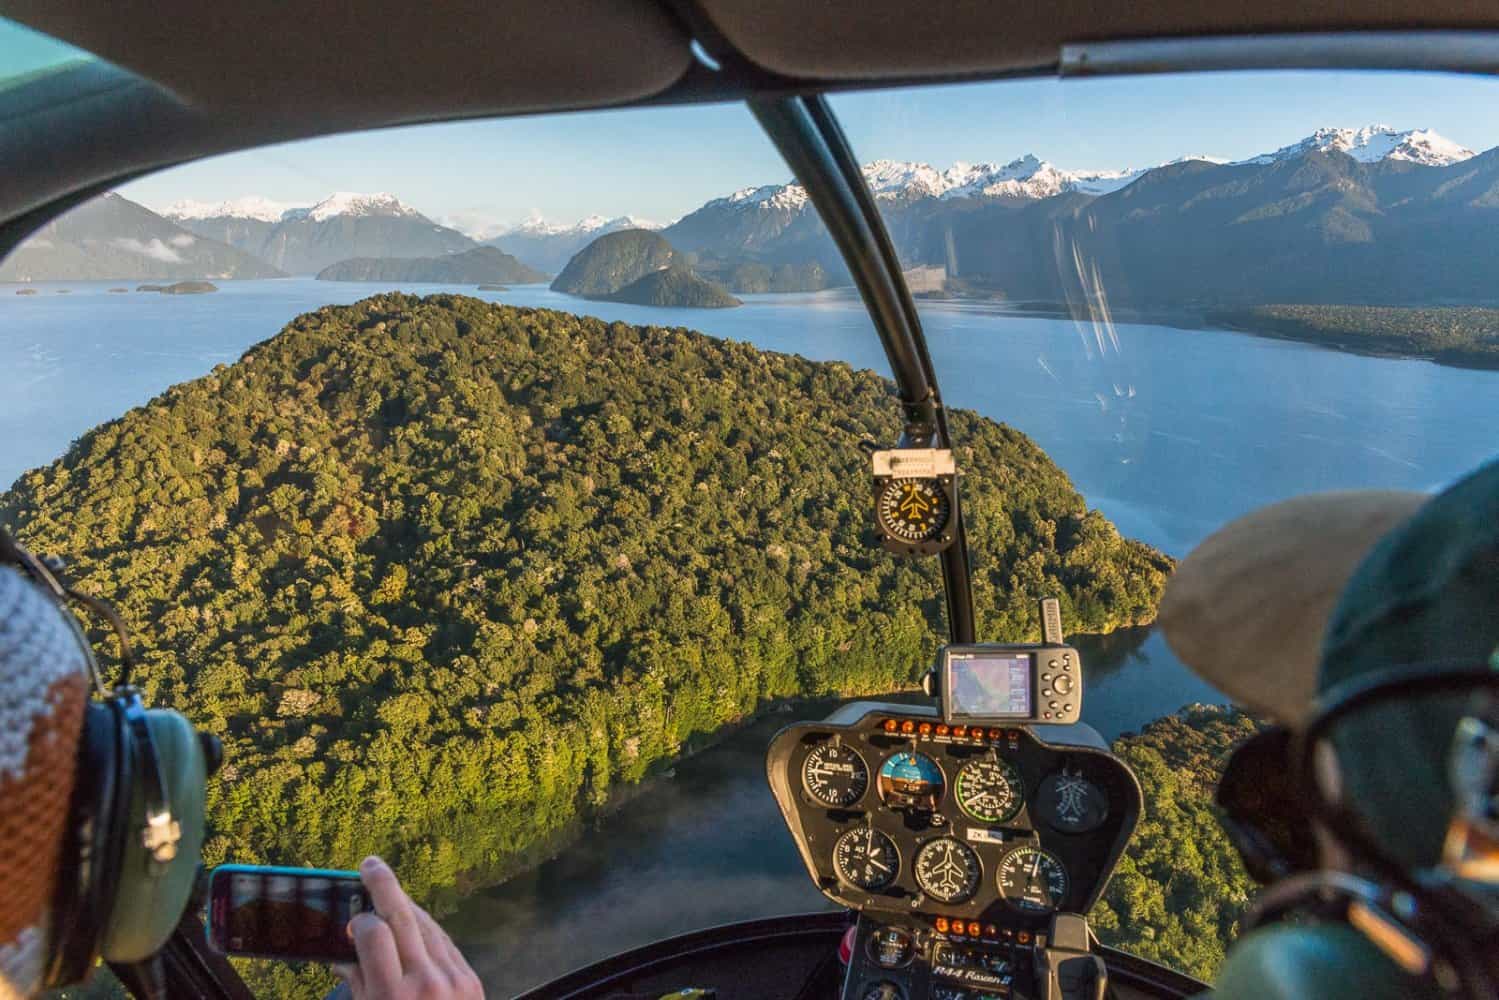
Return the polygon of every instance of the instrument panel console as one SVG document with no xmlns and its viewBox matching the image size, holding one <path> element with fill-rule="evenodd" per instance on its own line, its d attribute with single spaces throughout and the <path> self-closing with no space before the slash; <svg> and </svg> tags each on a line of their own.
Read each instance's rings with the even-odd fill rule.
<svg viewBox="0 0 1499 1000">
<path fill-rule="evenodd" d="M 1097 901 L 1140 816 L 1141 791 L 1133 774 L 1088 727 L 954 725 L 926 706 L 857 703 L 824 722 L 792 724 L 774 737 L 767 756 L 767 778 L 810 876 L 824 896 L 862 914 L 844 997 L 896 1000 L 1034 995 L 1034 956 L 1044 953 L 1059 919 L 1076 920 Z"/>
</svg>

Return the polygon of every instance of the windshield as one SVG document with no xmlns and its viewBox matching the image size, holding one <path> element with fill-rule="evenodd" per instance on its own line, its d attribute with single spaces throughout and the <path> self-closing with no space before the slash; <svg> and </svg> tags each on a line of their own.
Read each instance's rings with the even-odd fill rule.
<svg viewBox="0 0 1499 1000">
<path fill-rule="evenodd" d="M 1311 491 L 1362 488 L 1435 491 L 1493 455 L 1489 418 L 1499 404 L 1499 319 L 1492 218 L 1499 122 L 1493 81 L 1428 74 L 1282 72 L 990 84 L 835 97 L 832 103 L 864 165 L 917 302 L 946 401 L 1025 431 L 1116 529 L 1179 559 L 1222 524 L 1266 504 Z M 1147 726 L 1127 752 L 1143 783 L 1149 815 L 1091 923 L 1104 940 L 1210 979 L 1252 888 L 1204 807 L 1234 718 L 1190 709 Z M 1221 700 L 1182 667 L 1158 634 L 1134 642 L 1128 665 L 1098 686 L 1164 714 L 1189 702 Z M 1011 565 L 978 558 L 974 588 L 1003 593 L 1016 582 Z M 994 532 L 1005 511 L 978 510 L 975 533 Z"/>
<path fill-rule="evenodd" d="M 81 585 L 119 604 L 137 635 L 148 694 L 224 738 L 228 763 L 210 787 L 206 861 L 349 867 L 377 851 L 443 920 L 494 994 L 509 994 L 625 948 L 731 920 L 825 908 L 766 788 L 765 745 L 790 718 L 817 718 L 856 695 L 911 700 L 946 631 L 936 564 L 898 559 L 875 545 L 867 445 L 894 446 L 901 419 L 878 338 L 819 219 L 743 106 L 725 105 L 415 127 L 297 143 L 191 164 L 134 181 L 48 224 L 0 264 L 0 339 L 13 373 L 0 413 L 0 517 L 38 551 L 66 554 Z M 1438 76 L 1296 73 L 984 84 L 836 97 L 917 299 L 952 422 L 971 546 L 980 640 L 1035 641 L 1037 598 L 1055 596 L 1089 673 L 1083 716 L 1140 775 L 1146 817 L 1091 921 L 1104 940 L 1211 979 L 1252 889 L 1208 806 L 1224 756 L 1258 725 L 1187 671 L 1149 627 L 1173 562 L 1225 521 L 1268 501 L 1312 490 L 1369 486 L 1435 489 L 1485 459 L 1495 402 L 1491 150 L 1499 141 L 1488 81 Z M 327 973 L 255 962 L 245 972 L 261 992 L 321 996 Z"/>
<path fill-rule="evenodd" d="M 12 99 L 5 92 L 36 77 L 96 60 L 92 54 L 0 17 L 0 106 Z"/>
</svg>

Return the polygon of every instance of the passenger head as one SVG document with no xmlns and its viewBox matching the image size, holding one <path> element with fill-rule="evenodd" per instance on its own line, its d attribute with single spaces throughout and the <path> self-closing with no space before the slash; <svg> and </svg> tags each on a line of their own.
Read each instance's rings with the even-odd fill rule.
<svg viewBox="0 0 1499 1000">
<path fill-rule="evenodd" d="M 1329 620 L 1316 682 L 1323 698 L 1379 671 L 1407 667 L 1415 677 L 1460 665 L 1488 665 L 1499 644 L 1499 464 L 1493 462 L 1437 495 L 1375 545 L 1354 572 Z M 1455 804 L 1450 770 L 1453 739 L 1458 722 L 1473 706 L 1473 691 L 1438 694 L 1423 691 L 1418 683 L 1396 698 L 1349 715 L 1328 733 L 1337 752 L 1336 783 L 1383 848 L 1406 867 L 1428 867 L 1438 862 Z"/>
</svg>

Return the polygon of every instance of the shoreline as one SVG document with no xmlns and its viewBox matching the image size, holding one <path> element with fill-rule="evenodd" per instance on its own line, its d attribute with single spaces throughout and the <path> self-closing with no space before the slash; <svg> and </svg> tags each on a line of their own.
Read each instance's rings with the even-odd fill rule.
<svg viewBox="0 0 1499 1000">
<path fill-rule="evenodd" d="M 1436 352 L 1378 342 L 1393 335 L 1376 332 L 1342 335 L 1309 329 L 1296 321 L 1236 316 L 1259 307 L 1158 309 L 1123 307 L 1110 310 L 1111 322 L 1125 324 L 1150 324 L 1191 331 L 1206 330 L 1232 333 L 1262 339 L 1298 343 L 1356 356 L 1394 360 L 1422 361 L 1455 369 L 1485 371 L 1499 370 L 1499 354 L 1466 351 L 1460 348 Z M 984 304 L 996 307 L 1006 318 L 1030 318 L 1086 321 L 1056 303 L 1028 303 L 978 297 L 939 298 L 927 295 L 917 301 L 953 304 Z M 1489 308 L 1485 307 L 1444 307 L 1429 308 Z M 1422 307 L 1386 307 L 1391 308 L 1426 308 Z"/>
<path fill-rule="evenodd" d="M 582 803 L 573 817 L 553 834 L 531 848 L 520 852 L 495 869 L 484 872 L 472 871 L 460 873 L 456 883 L 437 895 L 435 906 L 442 915 L 451 912 L 464 899 L 476 893 L 502 885 L 560 856 L 584 835 L 640 797 L 660 787 L 661 782 L 672 780 L 675 770 L 680 764 L 717 747 L 734 736 L 775 715 L 786 715 L 790 725 L 798 708 L 816 705 L 829 706 L 863 698 L 882 698 L 920 693 L 920 688 L 914 685 L 908 688 L 864 694 L 839 694 L 819 697 L 799 696 L 772 700 L 753 712 L 725 724 L 698 739 L 685 742 L 681 751 L 652 764 L 639 781 L 611 786 L 606 802 L 596 806 Z"/>
</svg>

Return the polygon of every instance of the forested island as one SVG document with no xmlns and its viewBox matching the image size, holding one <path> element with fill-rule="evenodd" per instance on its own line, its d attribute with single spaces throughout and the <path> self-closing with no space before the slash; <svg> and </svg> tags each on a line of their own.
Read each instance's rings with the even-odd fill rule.
<svg viewBox="0 0 1499 1000">
<path fill-rule="evenodd" d="M 1472 307 L 1397 307 L 1341 305 L 1266 305 L 1249 308 L 1208 312 L 1206 321 L 1231 329 L 1281 337 L 1361 353 L 1419 357 L 1459 367 L 1499 368 L 1499 309 Z"/>
<path fill-rule="evenodd" d="M 370 851 L 392 858 L 417 897 L 440 905 L 463 887 L 501 876 L 624 783 L 636 782 L 684 747 L 784 696 L 872 693 L 910 686 L 938 639 L 941 597 L 934 565 L 896 560 L 870 545 L 864 438 L 893 441 L 900 430 L 892 384 L 872 373 L 759 350 L 680 329 L 634 326 L 447 295 L 418 298 L 393 294 L 306 314 L 241 358 L 87 433 L 56 463 L 23 476 L 0 500 L 0 516 L 38 551 L 68 553 L 77 585 L 117 603 L 134 627 L 149 698 L 177 707 L 225 740 L 228 764 L 211 786 L 207 865 L 227 860 L 349 866 Z M 980 631 L 998 637 L 1034 633 L 1034 598 L 1055 592 L 1076 632 L 1103 632 L 1152 620 L 1171 561 L 1092 512 L 1061 471 L 1024 434 L 966 411 L 951 415 L 965 481 Z"/>
</svg>

